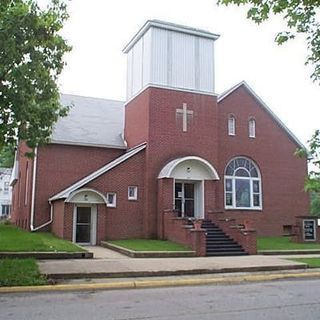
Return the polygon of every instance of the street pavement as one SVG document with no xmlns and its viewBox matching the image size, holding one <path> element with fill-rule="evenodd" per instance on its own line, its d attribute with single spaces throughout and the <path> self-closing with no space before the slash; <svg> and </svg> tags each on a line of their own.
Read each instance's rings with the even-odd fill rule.
<svg viewBox="0 0 320 320">
<path fill-rule="evenodd" d="M 210 285 L 202 286 L 128 290 L 95 291 L 75 292 L 12 294 L 0 295 L 0 320 L 21 320 L 25 319 L 40 320 L 46 319 L 55 320 L 61 319 L 76 320 L 94 320 L 98 319 L 117 320 L 192 320 L 196 319 L 205 320 L 271 320 L 299 320 L 303 319 L 318 320 L 320 312 L 320 280 L 306 280 L 276 281 L 230 285 Z"/>
</svg>

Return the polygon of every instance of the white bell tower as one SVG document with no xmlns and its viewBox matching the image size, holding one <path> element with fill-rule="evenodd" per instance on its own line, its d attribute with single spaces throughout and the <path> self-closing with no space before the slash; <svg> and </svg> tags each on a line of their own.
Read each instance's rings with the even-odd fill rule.
<svg viewBox="0 0 320 320">
<path fill-rule="evenodd" d="M 144 25 L 126 46 L 122 51 L 127 54 L 127 98 L 128 100 L 149 85 L 172 89 L 176 89 L 215 94 L 214 71 L 214 43 L 219 36 L 210 32 L 156 20 L 149 20 Z"/>
</svg>

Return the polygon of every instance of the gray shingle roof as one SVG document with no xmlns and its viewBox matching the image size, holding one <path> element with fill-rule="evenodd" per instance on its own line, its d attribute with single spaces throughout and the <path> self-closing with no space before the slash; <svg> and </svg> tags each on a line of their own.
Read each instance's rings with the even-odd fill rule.
<svg viewBox="0 0 320 320">
<path fill-rule="evenodd" d="M 120 101 L 64 94 L 61 94 L 61 103 L 64 105 L 73 105 L 67 117 L 61 119 L 56 123 L 51 142 L 53 143 L 75 145 L 96 146 L 103 147 L 126 148 L 123 137 L 124 119 L 124 102 Z"/>
</svg>

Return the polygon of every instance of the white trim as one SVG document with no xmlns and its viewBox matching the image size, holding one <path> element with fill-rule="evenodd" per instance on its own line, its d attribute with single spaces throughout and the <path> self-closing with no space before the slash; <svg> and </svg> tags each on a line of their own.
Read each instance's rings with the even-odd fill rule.
<svg viewBox="0 0 320 320">
<path fill-rule="evenodd" d="M 137 200 L 138 198 L 138 187 L 136 186 L 128 186 L 128 200 Z M 130 192 L 129 190 L 130 188 L 134 188 L 134 195 L 132 196 L 130 196 Z"/>
<path fill-rule="evenodd" d="M 97 170 L 80 180 L 65 189 L 53 196 L 49 198 L 49 201 L 52 201 L 64 198 L 67 198 L 70 194 L 72 192 L 80 188 L 86 184 L 119 165 L 139 152 L 145 149 L 146 147 L 146 143 L 142 143 L 142 144 L 130 149 L 124 154 Z"/>
<path fill-rule="evenodd" d="M 248 128 L 249 134 L 249 138 L 255 138 L 256 136 L 256 121 L 255 119 L 251 117 L 248 122 Z"/>
<path fill-rule="evenodd" d="M 218 34 L 211 33 L 211 32 L 182 25 L 180 25 L 168 22 L 157 20 L 148 20 L 132 38 L 122 51 L 127 54 L 130 50 L 148 30 L 152 27 L 178 32 L 184 33 L 201 37 L 209 39 L 216 40 L 220 37 Z"/>
<path fill-rule="evenodd" d="M 107 207 L 116 208 L 117 202 L 117 194 L 114 192 L 108 192 L 106 198 L 106 203 Z M 109 202 L 109 195 L 113 195 L 113 201 L 111 202 Z"/>
<path fill-rule="evenodd" d="M 83 142 L 75 142 L 71 141 L 59 140 L 51 139 L 49 143 L 51 144 L 68 145 L 80 146 L 95 147 L 103 148 L 120 149 L 127 149 L 125 140 L 123 146 L 119 145 L 112 145 L 96 144 L 92 144 Z M 121 136 L 122 136 L 122 134 L 118 134 Z"/>
<path fill-rule="evenodd" d="M 174 168 L 181 163 L 188 160 L 195 160 L 200 162 L 204 164 L 207 168 L 211 174 L 211 179 L 209 180 L 218 180 L 220 179 L 218 174 L 215 168 L 206 160 L 197 156 L 186 156 L 186 157 L 174 159 L 165 165 L 160 172 L 158 176 L 158 179 L 165 178 L 171 178 L 171 175 Z"/>
<path fill-rule="evenodd" d="M 185 92 L 189 93 L 206 95 L 216 97 L 218 97 L 219 96 L 215 93 L 214 93 L 207 91 L 203 91 L 194 89 L 190 89 L 178 87 L 168 86 L 148 83 L 144 86 L 136 93 L 127 100 L 124 104 L 125 108 L 127 104 L 128 104 L 138 96 L 145 90 L 149 88 L 156 88 L 169 90 L 176 91 Z"/>
<path fill-rule="evenodd" d="M 97 235 L 97 207 L 98 206 L 94 205 L 78 204 L 80 205 L 74 204 L 73 213 L 73 225 L 72 242 L 77 244 L 80 245 L 96 245 Z M 90 230 L 90 243 L 77 243 L 76 240 L 76 236 L 77 216 L 77 208 L 80 207 L 90 207 L 91 209 L 91 217 L 90 225 L 91 223 Z"/>
<path fill-rule="evenodd" d="M 94 189 L 90 188 L 81 188 L 83 189 L 79 189 L 69 194 L 70 195 L 66 198 L 65 202 L 70 202 L 72 203 L 71 199 L 79 193 L 82 192 L 90 192 L 98 194 L 102 199 L 104 201 L 98 202 L 94 202 L 97 203 L 103 203 L 107 204 L 107 200 L 105 196 L 100 192 Z M 87 203 L 89 202 L 81 202 L 82 203 L 85 204 L 85 203 L 89 204 L 93 204 L 93 202 Z M 77 202 L 79 204 L 80 202 Z"/>
<path fill-rule="evenodd" d="M 224 171 L 224 208 L 227 210 L 256 210 L 260 211 L 263 209 L 262 198 L 262 180 L 260 170 L 257 164 L 251 159 L 247 157 L 243 156 L 239 156 L 232 158 L 227 164 Z M 226 175 L 226 170 L 229 165 L 233 161 L 238 158 L 242 158 L 246 159 L 254 164 L 258 174 L 258 177 L 246 177 L 234 176 Z M 236 182 L 234 182 L 238 179 L 239 180 L 249 180 L 250 182 L 250 202 L 251 206 L 249 207 L 237 207 L 236 204 Z M 232 195 L 232 201 L 233 205 L 232 206 L 228 205 L 226 205 L 226 193 L 231 193 Z M 253 206 L 253 194 L 259 194 L 259 201 L 260 205 L 258 206 Z M 258 181 L 259 183 L 259 193 L 253 192 L 253 181 Z M 227 179 L 231 180 L 232 186 L 232 191 L 226 191 L 226 181 Z M 243 167 L 246 171 L 248 171 L 247 169 Z M 238 167 L 235 171 L 239 169 Z"/>
<path fill-rule="evenodd" d="M 229 115 L 228 118 L 228 135 L 231 136 L 235 136 L 236 132 L 236 120 L 234 115 Z"/>
<path fill-rule="evenodd" d="M 242 81 L 220 95 L 219 94 L 217 102 L 219 103 L 228 96 L 240 87 L 244 86 L 247 90 L 256 100 L 259 104 L 273 119 L 278 125 L 279 127 L 283 129 L 292 141 L 305 151 L 307 152 L 306 148 L 300 141 L 292 132 L 280 119 L 263 101 L 253 90 L 245 81 Z"/>
</svg>

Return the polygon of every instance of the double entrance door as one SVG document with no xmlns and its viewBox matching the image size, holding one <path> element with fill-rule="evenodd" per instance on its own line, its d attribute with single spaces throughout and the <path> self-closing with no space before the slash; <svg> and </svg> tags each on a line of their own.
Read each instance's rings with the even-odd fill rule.
<svg viewBox="0 0 320 320">
<path fill-rule="evenodd" d="M 175 182 L 175 208 L 178 212 L 179 216 L 184 217 L 195 217 L 195 184 L 193 183 L 181 182 Z"/>
</svg>

